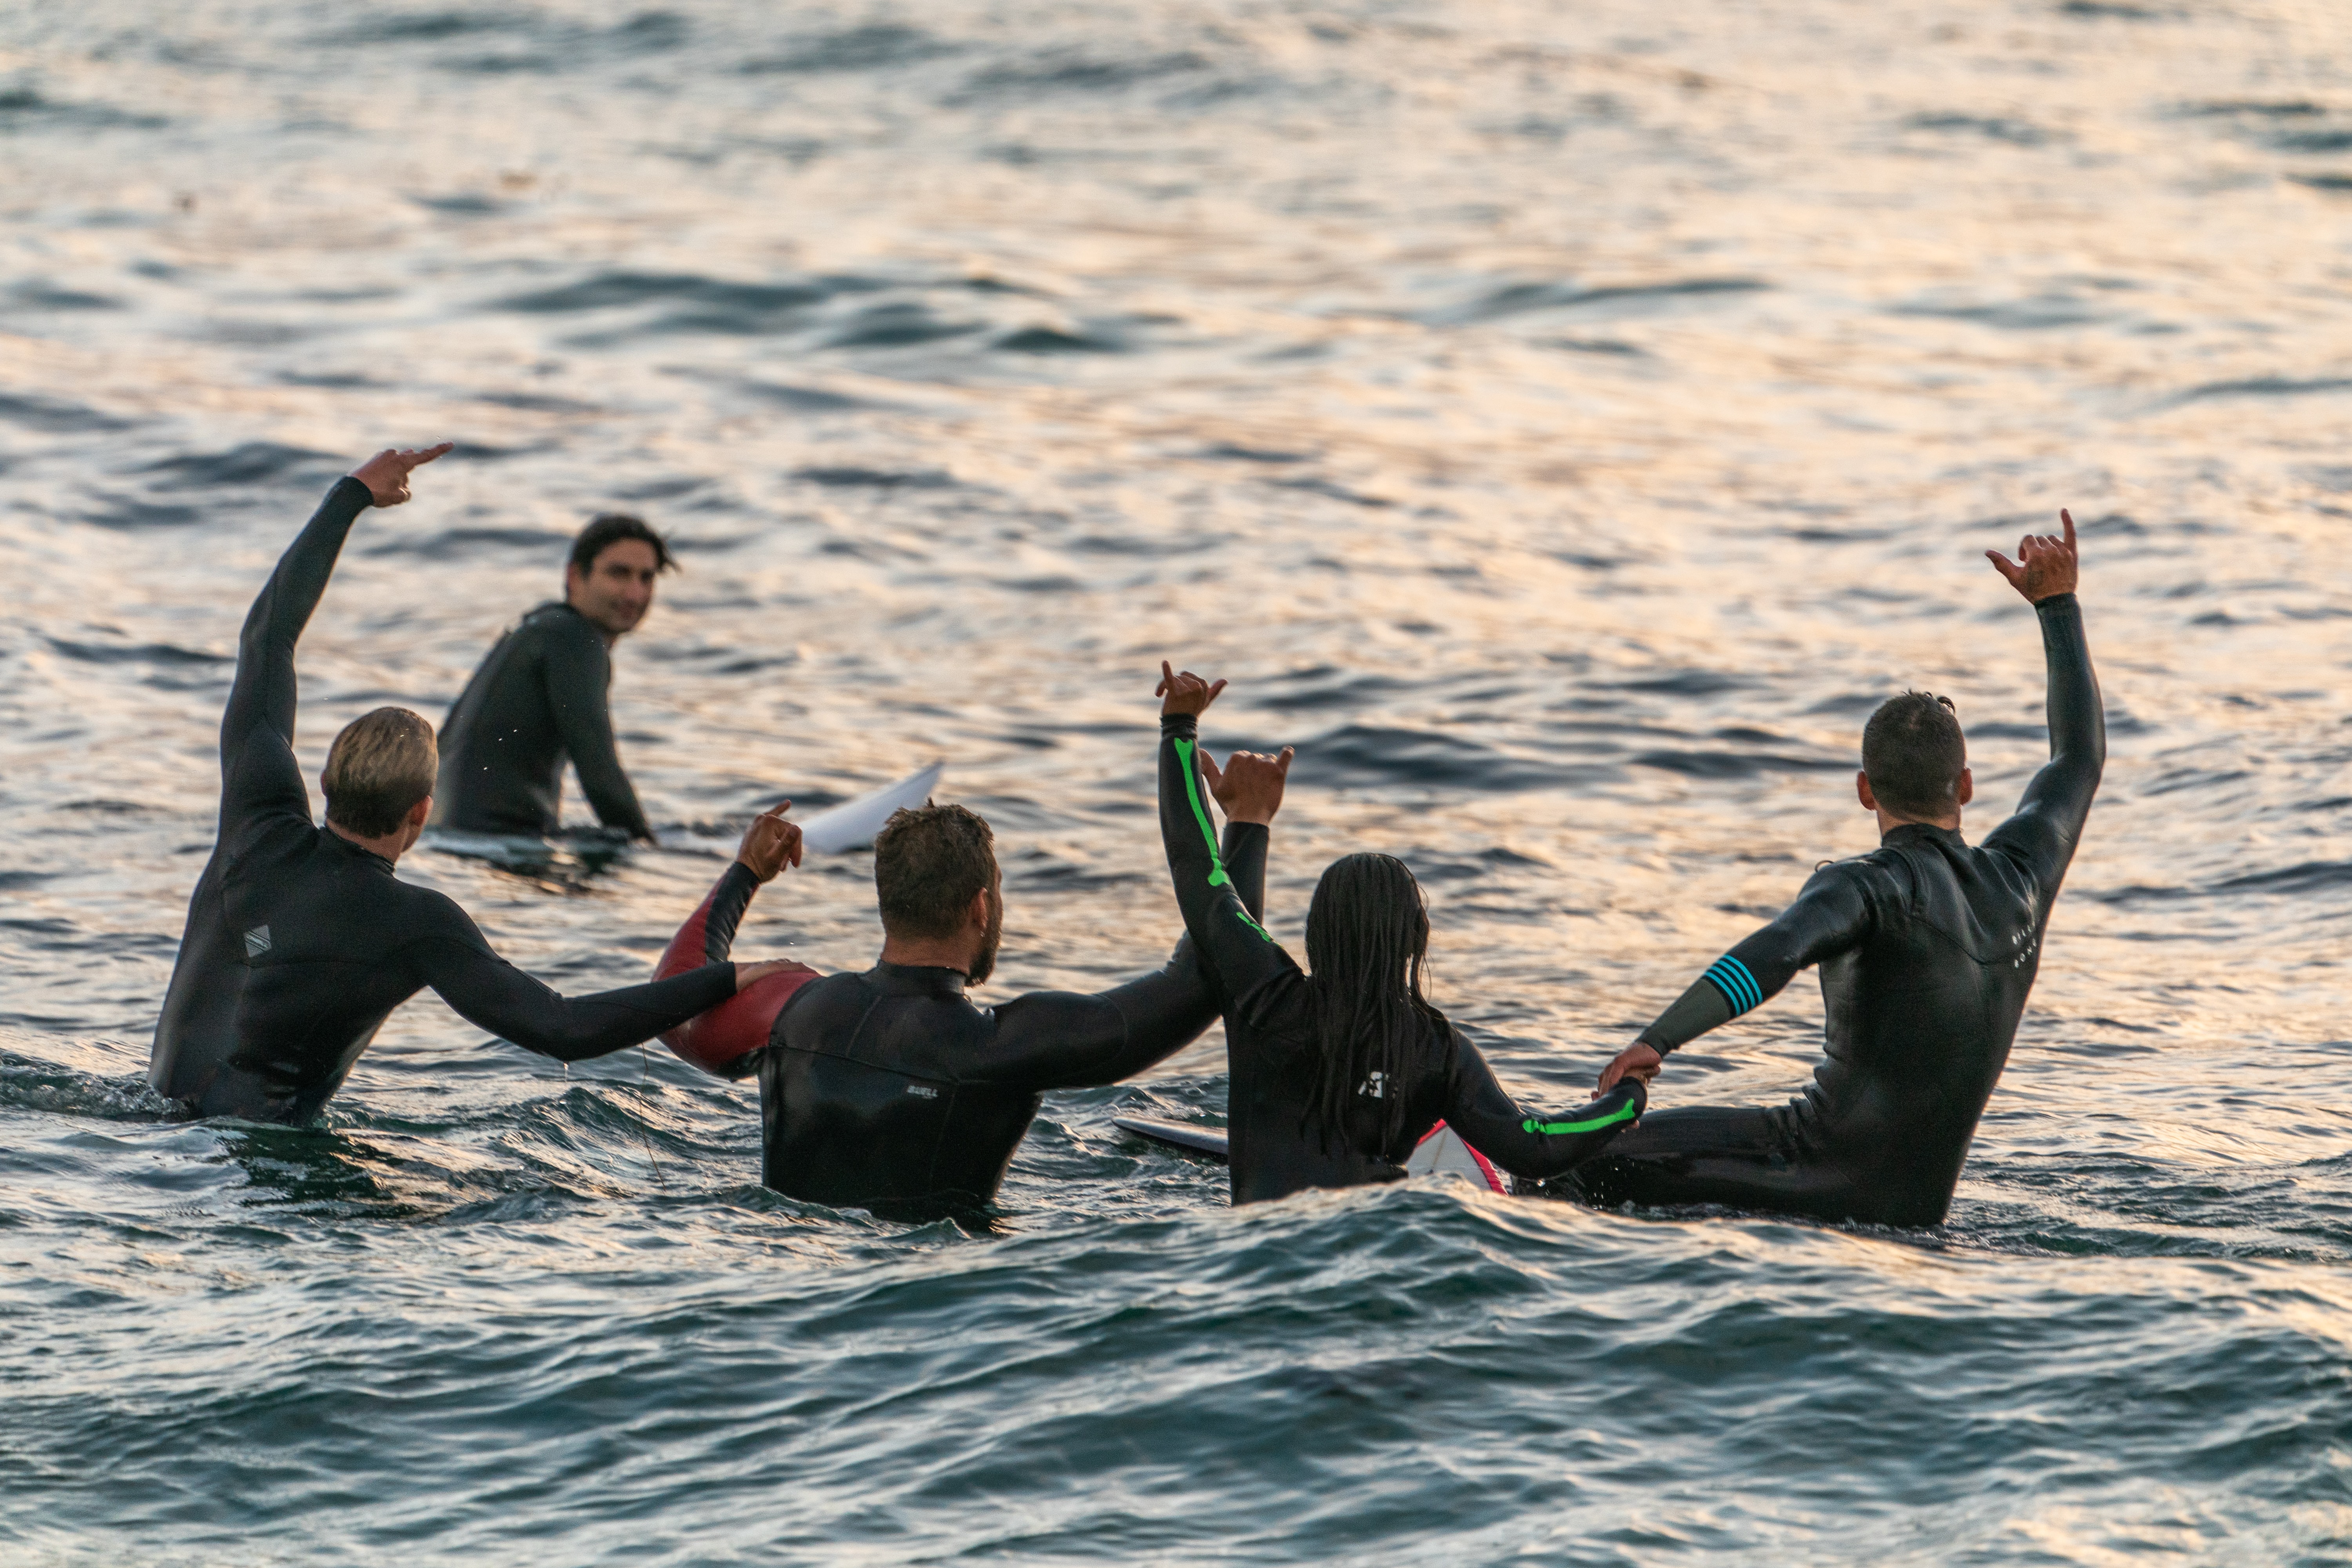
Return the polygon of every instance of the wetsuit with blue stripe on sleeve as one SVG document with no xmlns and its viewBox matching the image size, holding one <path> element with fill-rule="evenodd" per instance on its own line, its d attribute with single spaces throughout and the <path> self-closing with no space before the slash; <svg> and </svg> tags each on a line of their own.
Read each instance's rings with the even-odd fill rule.
<svg viewBox="0 0 2352 1568">
<path fill-rule="evenodd" d="M 392 862 L 315 822 L 292 744 L 297 708 L 296 644 L 324 591 L 350 527 L 373 499 L 364 483 L 341 479 L 285 553 L 247 618 L 221 734 L 222 793 L 216 845 L 193 895 L 183 941 L 151 1050 L 150 1082 L 198 1114 L 284 1122 L 307 1121 L 332 1096 L 393 1008 L 427 985 L 472 1024 L 526 1048 L 566 1061 L 602 1055 L 646 1040 L 735 994 L 734 965 L 715 963 L 655 984 L 566 999 L 499 958 L 464 911 L 444 894 L 397 880 Z"/>
<path fill-rule="evenodd" d="M 1722 956 L 1639 1037 L 1664 1054 L 1770 999 L 1805 968 L 1819 965 L 1825 1006 L 1825 1058 L 1801 1097 L 1781 1108 L 1682 1108 L 1655 1111 L 1569 1184 L 1594 1203 L 1714 1204 L 1898 1226 L 1934 1226 L 1944 1219 L 1979 1119 L 2003 1069 L 2035 976 L 2053 907 L 2085 822 L 2105 759 L 2103 710 L 2076 595 L 2063 593 L 2037 603 L 2045 651 L 2051 758 L 2030 783 L 2018 811 L 1974 847 L 1956 830 L 1909 823 L 1890 828 L 1874 852 L 1822 868 L 1781 915 Z"/>
<path fill-rule="evenodd" d="M 1493 1163 L 1528 1179 L 1556 1176 L 1591 1156 L 1633 1123 L 1645 1101 L 1642 1084 L 1628 1079 L 1594 1102 L 1561 1115 L 1529 1114 L 1504 1091 L 1476 1047 L 1456 1028 L 1430 1032 L 1411 1067 L 1387 1080 L 1360 1085 L 1346 1127 L 1327 1140 L 1309 1118 L 1320 1052 L 1306 977 L 1240 897 L 1219 849 L 1199 765 L 1196 720 L 1188 714 L 1163 715 L 1158 784 L 1163 842 L 1188 931 L 1208 963 L 1226 1024 L 1229 1061 L 1229 1142 L 1232 1198 L 1237 1204 L 1278 1198 L 1309 1188 L 1346 1187 L 1397 1179 L 1417 1142 L 1441 1119 Z M 1399 1137 L 1388 1139 L 1385 1099 L 1402 1096 L 1406 1109 Z"/>
</svg>

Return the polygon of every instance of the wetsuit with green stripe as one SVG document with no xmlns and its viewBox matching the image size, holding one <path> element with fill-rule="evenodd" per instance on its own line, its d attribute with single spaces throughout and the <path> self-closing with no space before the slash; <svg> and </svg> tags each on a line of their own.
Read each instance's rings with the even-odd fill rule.
<svg viewBox="0 0 2352 1568">
<path fill-rule="evenodd" d="M 1955 830 L 1908 823 L 1888 830 L 1875 852 L 1819 869 L 1790 909 L 1720 958 L 1640 1038 L 1664 1053 L 1775 996 L 1801 969 L 1819 964 L 1825 1007 L 1825 1058 L 1801 1097 L 1780 1108 L 1681 1108 L 1655 1112 L 1568 1184 L 1597 1203 L 1711 1204 L 1898 1226 L 1930 1226 L 1943 1221 L 1978 1121 L 2004 1067 L 2035 975 L 2052 909 L 2086 818 L 2105 761 L 2104 716 L 2077 600 L 2068 593 L 2037 605 L 2045 649 L 2051 759 L 2031 781 L 2018 812 L 1973 847 Z"/>
<path fill-rule="evenodd" d="M 1349 1186 L 1397 1179 L 1416 1142 L 1442 1119 L 1489 1161 L 1523 1178 L 1554 1177 L 1590 1158 L 1632 1124 L 1644 1104 L 1643 1086 L 1629 1079 L 1600 1100 L 1561 1115 L 1529 1115 L 1505 1093 L 1481 1054 L 1455 1027 L 1427 1037 L 1411 1068 L 1360 1087 L 1346 1127 L 1326 1142 L 1309 1119 L 1320 1046 L 1311 1010 L 1307 977 L 1244 905 L 1221 858 L 1199 771 L 1195 719 L 1170 714 L 1163 717 L 1158 786 L 1163 840 L 1187 929 L 1210 970 L 1228 1032 L 1231 1192 L 1235 1204 L 1277 1198 L 1308 1188 Z M 1398 1137 L 1387 1138 L 1383 1100 L 1402 1096 L 1407 1108 Z"/>
</svg>

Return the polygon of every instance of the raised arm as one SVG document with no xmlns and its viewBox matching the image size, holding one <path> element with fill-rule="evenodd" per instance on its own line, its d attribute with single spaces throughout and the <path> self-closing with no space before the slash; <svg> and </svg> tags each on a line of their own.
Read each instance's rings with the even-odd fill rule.
<svg viewBox="0 0 2352 1568">
<path fill-rule="evenodd" d="M 2077 588 L 2080 558 L 2071 513 L 2062 510 L 2063 536 L 2029 536 L 2021 542 L 2019 562 L 1988 551 L 1996 568 L 2035 608 L 2042 627 L 2047 676 L 2045 710 L 2052 758 L 2031 780 L 2016 814 L 1986 838 L 1986 847 L 2021 856 L 2034 876 L 2046 910 L 2074 852 L 2105 766 L 2105 746 L 2103 702 L 2088 652 Z"/>
<path fill-rule="evenodd" d="M 1188 671 L 1178 675 L 1163 663 L 1161 732 L 1158 787 L 1160 825 L 1175 892 L 1189 933 L 1208 969 L 1221 1008 L 1229 1008 L 1269 978 L 1297 969 L 1241 897 L 1222 855 L 1208 806 L 1213 790 L 1224 789 L 1234 821 L 1267 821 L 1278 807 L 1292 753 L 1286 749 L 1277 759 L 1237 754 L 1221 774 L 1198 747 L 1198 717 L 1224 688 L 1223 680 L 1212 684 Z"/>
<path fill-rule="evenodd" d="M 610 658 L 604 644 L 593 627 L 581 617 L 577 626 L 565 626 L 561 635 L 549 639 L 544 666 L 548 700 L 585 795 L 604 826 L 625 829 L 635 839 L 652 840 L 653 833 L 618 756 L 609 712 Z"/>
<path fill-rule="evenodd" d="M 1758 1006 L 1780 993 L 1799 972 L 1858 944 L 1868 934 L 1874 917 L 1873 902 L 1862 873 L 1852 863 L 1839 863 L 1817 870 L 1795 901 L 1776 919 L 1738 943 L 1717 962 L 1602 1070 L 1597 1089 L 1604 1094 L 1628 1075 L 1645 1080 L 1655 1076 L 1664 1057 L 1688 1041 Z"/>
<path fill-rule="evenodd" d="M 309 800 L 292 749 L 299 698 L 295 648 L 328 584 L 349 531 L 359 513 L 371 506 L 394 506 L 408 500 L 407 473 L 449 449 L 446 444 L 420 450 L 382 452 L 336 483 L 281 558 L 250 610 L 241 631 L 236 671 L 221 731 L 222 799 L 220 823 L 224 837 L 237 824 L 275 809 L 309 817 Z"/>
</svg>

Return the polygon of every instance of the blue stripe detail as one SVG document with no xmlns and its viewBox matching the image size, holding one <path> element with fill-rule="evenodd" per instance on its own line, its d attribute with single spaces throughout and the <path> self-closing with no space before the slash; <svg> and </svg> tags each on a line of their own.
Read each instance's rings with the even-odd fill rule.
<svg viewBox="0 0 2352 1568">
<path fill-rule="evenodd" d="M 1735 1017 L 1759 1005 L 1764 999 L 1760 985 L 1747 966 L 1735 956 L 1727 953 L 1706 971 L 1703 976 L 1721 992 L 1732 1007 Z"/>
</svg>

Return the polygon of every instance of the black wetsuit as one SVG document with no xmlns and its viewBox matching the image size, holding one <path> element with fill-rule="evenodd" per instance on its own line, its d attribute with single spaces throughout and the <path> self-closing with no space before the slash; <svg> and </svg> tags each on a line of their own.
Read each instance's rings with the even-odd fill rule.
<svg viewBox="0 0 2352 1568">
<path fill-rule="evenodd" d="M 720 1069 L 739 1078 L 757 1071 L 761 1093 L 765 1185 L 803 1201 L 898 1214 L 968 1210 L 991 1202 L 1046 1091 L 1111 1084 L 1156 1064 L 1193 1041 L 1217 1016 L 1216 1005 L 1190 939 L 1183 939 L 1161 969 L 1099 994 L 1032 992 L 993 1007 L 978 1007 L 966 997 L 964 974 L 953 969 L 879 963 L 868 972 L 832 974 L 804 984 L 778 1014 L 767 1046 Z M 703 931 L 706 956 L 724 956 L 755 883 L 738 864 L 712 892 Z M 1237 825 L 1227 843 L 1234 876 L 1255 901 L 1262 899 L 1265 829 Z"/>
<path fill-rule="evenodd" d="M 646 840 L 653 834 L 618 757 L 607 704 L 613 671 L 606 640 L 586 616 L 564 603 L 551 603 L 536 608 L 499 638 L 466 687 L 439 731 L 440 763 L 433 825 L 466 832 L 543 837 L 558 832 L 563 769 L 568 757 L 601 824 Z"/>
<path fill-rule="evenodd" d="M 1440 1119 L 1492 1163 L 1525 1178 L 1554 1177 L 1594 1155 L 1639 1115 L 1644 1101 L 1642 1085 L 1631 1080 L 1570 1114 L 1530 1116 L 1505 1093 L 1476 1047 L 1454 1026 L 1423 1040 L 1419 1058 L 1388 1081 L 1360 1085 L 1344 1133 L 1327 1142 L 1307 1121 L 1320 1052 L 1306 977 L 1237 895 L 1220 855 L 1200 783 L 1193 718 L 1164 716 L 1159 769 L 1159 800 L 1163 839 L 1186 928 L 1208 963 L 1226 1023 L 1230 1069 L 1229 1136 L 1232 1197 L 1236 1204 L 1276 1198 L 1313 1187 L 1343 1187 L 1398 1179 L 1415 1144 Z M 1384 1099 L 1402 1096 L 1407 1108 L 1398 1138 L 1387 1138 Z"/>
<path fill-rule="evenodd" d="M 198 1112 L 286 1122 L 305 1121 L 333 1094 L 392 1008 L 426 984 L 470 1022 L 536 1052 L 572 1061 L 641 1042 L 734 994 L 734 965 L 714 963 L 670 980 L 567 1000 L 497 957 L 466 913 L 443 894 L 397 881 L 392 863 L 314 823 L 292 744 L 297 702 L 294 646 L 324 590 L 349 528 L 372 498 L 362 483 L 341 479 L 281 559 L 246 621 L 221 739 L 223 790 L 216 847 L 198 883 L 151 1055 L 150 1082 Z"/>
<path fill-rule="evenodd" d="M 1589 1202 L 1708 1203 L 1893 1226 L 1931 1226 L 1943 1221 L 1979 1118 L 2004 1067 L 2037 967 L 2051 911 L 2091 805 L 2105 757 L 2103 710 L 2074 595 L 2041 601 L 2052 759 L 2031 781 L 2018 812 L 1972 848 L 1957 831 L 1908 824 L 1889 830 L 1877 851 L 1822 868 L 1783 915 L 1733 948 L 1640 1037 L 1664 1053 L 1778 994 L 1803 967 L 1819 963 L 1825 1006 L 1826 1057 L 1802 1097 L 1780 1108 L 1692 1108 L 1656 1111 L 1570 1182 Z"/>
</svg>

